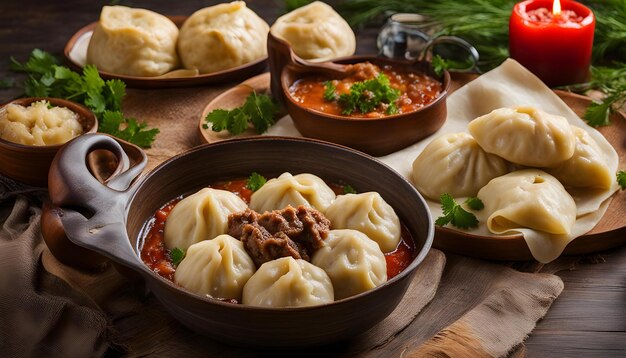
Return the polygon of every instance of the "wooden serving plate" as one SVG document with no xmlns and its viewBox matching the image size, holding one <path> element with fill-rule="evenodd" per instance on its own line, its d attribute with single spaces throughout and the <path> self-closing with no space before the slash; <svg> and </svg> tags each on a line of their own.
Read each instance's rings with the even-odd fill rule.
<svg viewBox="0 0 626 358">
<path fill-rule="evenodd" d="M 488 237 L 469 234 L 445 227 L 437 227 L 433 247 L 444 250 L 464 255 L 487 259 L 502 260 L 534 260 L 526 243 L 521 235 L 495 237 Z M 626 244 L 626 191 L 621 190 L 612 196 L 612 200 L 606 212 L 598 224 L 588 233 L 575 239 L 567 245 L 562 255 L 578 255 L 596 252 L 620 246 Z M 626 169 L 626 115 L 622 112 L 610 115 L 611 125 L 597 128 L 617 151 L 619 158 L 618 170 Z M 555 92 L 577 115 L 582 116 L 592 100 L 588 97 L 568 92 L 556 90 Z"/>
<path fill-rule="evenodd" d="M 253 91 L 257 93 L 269 93 L 270 81 L 270 73 L 267 72 L 251 78 L 224 92 L 209 102 L 202 112 L 198 125 L 199 137 L 202 143 L 214 143 L 222 140 L 245 137 L 253 136 L 258 134 L 252 128 L 248 128 L 244 133 L 237 135 L 232 135 L 227 131 L 215 132 L 209 129 L 202 128 L 206 123 L 205 118 L 207 114 L 216 109 L 232 109 L 240 106 L 244 103 L 246 99 Z"/>
<path fill-rule="evenodd" d="M 109 72 L 99 71 L 102 78 L 107 79 L 119 79 L 125 82 L 127 86 L 137 88 L 144 88 L 153 89 L 160 88 L 183 87 L 239 81 L 247 78 L 263 71 L 267 66 L 267 57 L 240 66 L 225 70 L 206 74 L 197 74 L 189 75 L 185 73 L 191 70 L 178 69 L 160 76 L 152 77 L 146 77 L 114 74 Z M 84 58 L 86 59 L 87 44 L 98 22 L 93 22 L 77 31 L 70 39 L 67 43 L 64 49 L 64 55 L 70 67 L 75 70 L 82 71 Z M 188 17 L 186 16 L 166 16 L 170 19 L 180 28 Z"/>
</svg>

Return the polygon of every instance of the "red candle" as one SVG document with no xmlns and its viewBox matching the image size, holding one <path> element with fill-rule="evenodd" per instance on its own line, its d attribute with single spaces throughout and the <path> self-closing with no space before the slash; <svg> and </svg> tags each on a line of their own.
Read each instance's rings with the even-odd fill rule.
<svg viewBox="0 0 626 358">
<path fill-rule="evenodd" d="M 509 30 L 509 47 L 511 56 L 544 81 L 549 86 L 555 86 L 585 82 L 588 77 L 595 24 L 595 17 L 590 9 L 575 1 L 563 1 L 562 7 L 558 0 L 526 0 L 515 5 L 510 19 Z"/>
</svg>

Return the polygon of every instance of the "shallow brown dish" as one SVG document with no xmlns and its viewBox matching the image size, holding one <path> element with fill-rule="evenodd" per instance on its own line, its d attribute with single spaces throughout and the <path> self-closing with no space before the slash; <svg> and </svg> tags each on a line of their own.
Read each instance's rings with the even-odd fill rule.
<svg viewBox="0 0 626 358">
<path fill-rule="evenodd" d="M 49 176 L 51 201 L 61 209 L 61 220 L 71 241 L 106 256 L 140 274 L 154 294 L 174 317 L 194 330 L 221 341 L 248 346 L 277 348 L 311 346 L 344 339 L 362 333 L 390 314 L 402 298 L 418 266 L 430 248 L 434 232 L 430 215 L 423 199 L 410 183 L 384 164 L 358 151 L 324 142 L 301 138 L 255 137 L 224 141 L 195 148 L 162 164 L 142 179 L 125 189 L 141 171 L 142 165 L 131 168 L 112 179 L 116 184 L 114 188 L 103 185 L 91 175 L 83 159 L 93 150 L 106 149 L 120 156 L 124 154 L 118 143 L 106 135 L 87 135 L 63 148 L 55 159 Z M 325 305 L 297 308 L 261 308 L 227 303 L 193 294 L 152 272 L 141 260 L 138 253 L 142 245 L 142 228 L 158 208 L 172 198 L 194 192 L 214 181 L 248 176 L 253 170 L 267 176 L 278 175 L 285 171 L 296 173 L 309 172 L 331 182 L 348 182 L 358 191 L 377 191 L 394 209 L 413 237 L 418 253 L 407 269 L 376 289 Z M 286 160 L 285 153 L 291 153 L 290 160 Z"/>
<path fill-rule="evenodd" d="M 500 236 L 501 237 L 473 235 L 447 227 L 436 227 L 436 233 L 433 247 L 455 253 L 479 258 L 495 260 L 534 260 L 524 238 L 520 235 Z M 626 210 L 626 191 L 621 190 L 614 194 L 606 212 L 598 224 L 589 232 L 571 241 L 565 248 L 562 255 L 576 255 L 592 253 L 621 246 L 626 244 L 626 218 L 624 214 Z M 626 169 L 626 116 L 622 113 L 613 113 L 610 117 L 611 125 L 597 128 L 607 139 L 617 152 L 619 156 L 619 162 L 618 169 Z M 557 95 L 575 111 L 579 116 L 583 115 L 586 109 L 591 102 L 591 98 L 563 91 L 554 91 Z"/>
<path fill-rule="evenodd" d="M 207 84 L 224 83 L 242 80 L 261 72 L 267 67 L 267 57 L 265 57 L 240 66 L 225 70 L 206 74 L 200 74 L 192 76 L 178 76 L 174 74 L 151 77 L 147 77 L 124 75 L 120 75 L 102 71 L 98 71 L 103 79 L 119 79 L 125 82 L 127 86 L 137 88 L 148 88 L 152 89 L 159 88 L 184 87 Z M 97 24 L 97 22 L 93 22 L 77 31 L 70 39 L 65 46 L 64 51 L 64 55 L 69 65 L 75 70 L 81 71 L 83 66 L 77 58 L 84 56 L 85 59 L 88 40 Z M 188 17 L 186 16 L 168 16 L 179 28 Z M 85 46 L 83 52 L 79 51 L 81 44 Z"/>
<path fill-rule="evenodd" d="M 296 56 L 286 42 L 275 37 L 270 33 L 268 37 L 268 51 L 270 58 L 270 69 L 272 76 L 272 93 L 281 93 L 280 97 L 299 132 L 306 137 L 320 139 L 348 146 L 375 156 L 382 156 L 409 146 L 433 133 L 441 127 L 446 119 L 446 100 L 450 83 L 450 75 L 446 70 L 442 76 L 436 76 L 429 62 L 414 62 L 395 60 L 373 56 L 352 56 L 338 59 L 331 63 L 321 63 L 307 64 Z M 305 76 L 324 73 L 331 74 L 337 72 L 341 67 L 335 64 L 352 64 L 367 61 L 380 66 L 389 65 L 399 69 L 425 73 L 442 82 L 442 93 L 431 103 L 416 111 L 373 119 L 358 119 L 328 114 L 304 107 L 292 98 L 289 89 L 295 81 Z M 328 65 L 326 69 L 319 67 Z"/>
<path fill-rule="evenodd" d="M 47 185 L 47 181 L 48 171 L 55 155 L 62 145 L 36 146 L 18 144 L 0 138 L 0 174 L 20 182 L 30 185 L 44 187 Z M 47 100 L 51 104 L 55 106 L 66 107 L 79 115 L 78 120 L 82 126 L 84 133 L 95 133 L 98 127 L 98 123 L 94 114 L 87 108 L 77 103 L 62 99 L 52 98 L 34 98 L 30 97 L 17 99 L 0 106 L 2 108 L 11 103 L 27 106 L 34 102 L 42 100 Z"/>
</svg>

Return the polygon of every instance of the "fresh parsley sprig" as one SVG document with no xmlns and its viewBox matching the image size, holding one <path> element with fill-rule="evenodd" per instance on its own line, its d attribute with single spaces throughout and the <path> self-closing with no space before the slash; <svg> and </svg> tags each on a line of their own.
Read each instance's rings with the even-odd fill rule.
<svg viewBox="0 0 626 358">
<path fill-rule="evenodd" d="M 342 109 L 342 114 L 349 115 L 357 111 L 364 114 L 371 112 L 382 104 L 386 105 L 386 114 L 394 114 L 398 112 L 398 108 L 396 102 L 400 96 L 400 91 L 391 87 L 389 79 L 385 74 L 379 73 L 374 79 L 353 83 L 349 93 L 345 93 L 338 96 L 335 92 L 336 88 L 330 81 L 325 82 L 324 100 L 331 101 L 337 100 Z"/>
<path fill-rule="evenodd" d="M 444 226 L 450 223 L 454 226 L 459 228 L 466 229 L 473 227 L 477 227 L 479 222 L 475 215 L 467 211 L 460 206 L 450 194 L 445 193 L 440 196 L 440 200 L 442 207 L 443 215 L 436 219 L 435 224 L 438 226 Z M 473 197 L 474 198 L 469 198 L 463 203 L 471 209 L 476 211 L 484 208 L 484 204 L 480 199 Z"/>
<path fill-rule="evenodd" d="M 209 128 L 208 123 L 211 123 L 211 130 L 218 132 L 226 129 L 233 135 L 241 134 L 248 128 L 249 122 L 254 127 L 257 133 L 261 134 L 268 130 L 269 127 L 275 123 L 275 116 L 279 113 L 280 109 L 279 105 L 270 96 L 263 94 L 258 94 L 253 91 L 246 99 L 243 105 L 232 110 L 218 109 L 212 111 L 206 116 L 205 120 L 207 123 L 203 125 L 204 130 Z"/>
<path fill-rule="evenodd" d="M 594 101 L 587 109 L 583 117 L 589 125 L 596 127 L 610 125 L 609 115 L 626 102 L 626 63 L 618 63 L 614 65 L 618 68 L 602 67 L 591 67 L 592 79 L 588 84 L 583 85 L 590 89 L 596 89 L 601 91 L 607 95 L 602 101 Z"/>
<path fill-rule="evenodd" d="M 344 185 L 343 188 L 343 193 L 346 194 L 355 194 L 357 193 L 355 189 L 352 186 L 348 185 Z"/>
<path fill-rule="evenodd" d="M 618 171 L 616 175 L 617 177 L 617 181 L 620 186 L 622 190 L 626 190 L 626 171 Z"/>
<path fill-rule="evenodd" d="M 66 99 L 83 104 L 91 110 L 98 118 L 100 132 L 109 134 L 143 147 L 150 147 L 159 131 L 158 129 L 148 129 L 146 124 L 141 124 L 132 118 L 126 118 L 121 111 L 121 105 L 122 99 L 125 95 L 125 83 L 116 79 L 106 81 L 101 78 L 95 66 L 89 64 L 83 68 L 82 73 L 75 72 L 67 67 L 59 65 L 57 59 L 49 53 L 35 48 L 30 57 L 25 63 L 21 63 L 12 57 L 10 67 L 13 71 L 26 73 L 28 77 L 23 83 L 24 95 L 32 97 L 53 97 Z"/>
<path fill-rule="evenodd" d="M 255 192 L 261 188 L 267 181 L 267 179 L 263 176 L 255 172 L 253 172 L 249 177 L 246 182 L 246 187 L 254 192 Z"/>
</svg>

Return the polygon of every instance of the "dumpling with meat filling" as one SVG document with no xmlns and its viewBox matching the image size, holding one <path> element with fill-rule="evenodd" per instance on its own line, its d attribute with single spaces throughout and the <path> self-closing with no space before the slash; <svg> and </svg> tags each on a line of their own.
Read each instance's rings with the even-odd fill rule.
<svg viewBox="0 0 626 358">
<path fill-rule="evenodd" d="M 504 159 L 496 155 L 488 153 L 482 149 L 471 135 L 462 132 L 442 135 L 429 143 L 413 162 L 412 174 L 413 182 L 421 194 L 437 202 L 443 193 L 448 193 L 454 197 L 462 197 L 475 196 L 481 188 L 494 178 L 506 174 L 509 170 L 509 163 Z"/>
<path fill-rule="evenodd" d="M 289 43 L 296 55 L 307 60 L 316 61 L 326 61 L 338 57 L 353 55 L 356 48 L 356 39 L 354 33 L 348 23 L 330 6 L 318 0 L 290 12 L 278 18 L 271 28 L 271 32 L 274 36 L 283 39 Z"/>
<path fill-rule="evenodd" d="M 178 44 L 178 52 L 185 68 L 192 69 L 198 69 L 200 73 L 210 73 L 228 69 L 248 63 L 267 56 L 267 35 L 269 31 L 269 25 L 255 13 L 247 7 L 244 1 L 234 1 L 234 2 L 215 5 L 198 10 L 187 19 L 181 28 Z"/>
<path fill-rule="evenodd" d="M 576 205 L 572 197 L 555 177 L 537 169 L 526 169 L 507 174 L 492 180 L 478 192 L 478 197 L 484 204 L 483 214 L 488 216 L 486 225 L 491 233 L 502 234 L 522 228 L 529 228 L 551 234 L 562 235 L 569 235 L 576 219 Z"/>
<path fill-rule="evenodd" d="M 247 207 L 246 203 L 236 195 L 228 191 L 209 188 L 205 188 L 181 200 L 172 210 L 167 218 L 165 226 L 164 239 L 166 246 L 171 249 L 178 248 L 185 250 L 193 244 L 205 240 L 209 240 L 228 232 L 228 216 L 233 213 L 244 211 Z"/>
<path fill-rule="evenodd" d="M 348 297 L 373 289 L 387 281 L 387 271 L 385 257 L 376 242 L 367 237 L 364 233 L 354 230 L 331 230 L 322 248 L 318 249 L 312 258 L 312 264 L 325 270 L 333 283 L 336 300 Z"/>
<path fill-rule="evenodd" d="M 179 34 L 178 28 L 171 20 L 164 16 L 149 10 L 131 8 L 123 6 L 103 6 L 100 19 L 89 42 L 87 53 L 87 63 L 96 65 L 99 70 L 116 74 L 136 76 L 156 76 L 164 74 L 177 67 L 179 62 L 176 47 Z"/>
<path fill-rule="evenodd" d="M 241 301 L 243 288 L 255 271 L 256 267 L 240 241 L 228 235 L 220 235 L 213 239 L 199 242 L 189 246 L 184 258 L 177 267 L 174 278 L 175 282 L 188 290 L 201 295 L 208 295 L 214 298 L 233 299 Z"/>
<path fill-rule="evenodd" d="M 264 263 L 248 281 L 243 290 L 243 304 L 254 306 L 269 307 L 298 307 L 318 305 L 333 302 L 334 298 L 333 284 L 324 270 L 304 260 L 291 257 L 284 257 Z"/>
<path fill-rule="evenodd" d="M 294 175 L 287 172 L 276 178 L 269 180 L 258 190 L 252 194 L 250 202 L 250 208 L 260 213 L 267 211 L 282 209 L 290 205 L 294 207 L 301 205 L 312 207 L 323 213 L 324 213 L 336 196 L 333 190 L 320 178 L 312 174 L 306 173 Z"/>
<path fill-rule="evenodd" d="M 325 215 L 331 222 L 332 229 L 350 229 L 357 230 L 365 234 L 379 245 L 382 252 L 389 252 L 395 250 L 400 240 L 401 232 L 400 220 L 392 207 L 386 203 L 379 193 L 375 192 L 365 192 L 367 193 L 339 195 L 328 208 Z"/>
<path fill-rule="evenodd" d="M 532 107 L 508 107 L 494 110 L 488 114 L 484 115 L 473 120 L 468 124 L 468 130 L 478 143 L 485 151 L 499 156 L 513 163 L 535 167 L 548 167 L 556 165 L 572 157 L 576 144 L 576 139 L 569 123 L 564 117 L 550 114 Z"/>
<path fill-rule="evenodd" d="M 575 151 L 572 157 L 564 162 L 555 167 L 545 169 L 545 171 L 557 178 L 563 185 L 568 187 L 589 188 L 607 189 L 611 188 L 614 178 L 602 151 L 596 142 L 584 129 L 575 126 L 571 126 L 576 139 L 576 144 Z"/>
</svg>

